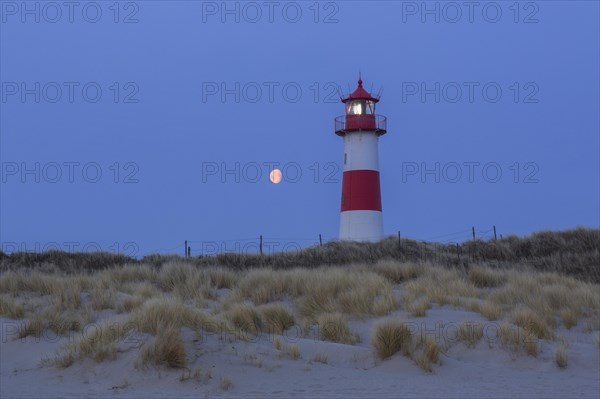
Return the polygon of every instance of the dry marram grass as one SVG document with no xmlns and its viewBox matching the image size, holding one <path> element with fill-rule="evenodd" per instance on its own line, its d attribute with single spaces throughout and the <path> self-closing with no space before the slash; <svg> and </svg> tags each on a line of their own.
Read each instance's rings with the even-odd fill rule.
<svg viewBox="0 0 600 399">
<path fill-rule="evenodd" d="M 483 336 L 483 324 L 478 322 L 467 321 L 462 323 L 459 327 L 458 332 L 458 340 L 464 343 L 468 347 L 473 348 L 476 346 Z"/>
<path fill-rule="evenodd" d="M 379 322 L 375 324 L 372 336 L 372 344 L 375 350 L 377 356 L 381 359 L 386 359 L 398 352 L 402 352 L 405 356 L 409 354 L 411 342 L 411 332 L 404 322 L 400 320 L 388 319 Z"/>
<path fill-rule="evenodd" d="M 537 266 L 542 272 L 519 262 L 460 263 L 457 267 L 441 267 L 428 262 L 417 263 L 407 255 L 418 248 L 402 242 L 403 263 L 389 257 L 398 249 L 397 243 L 385 241 L 380 246 L 342 243 L 320 248 L 326 255 L 307 250 L 303 256 L 285 258 L 240 256 L 226 256 L 186 259 L 175 257 L 148 257 L 141 263 L 131 260 L 114 265 L 97 263 L 112 258 L 105 255 L 85 258 L 82 264 L 102 266 L 102 270 L 88 266 L 80 268 L 71 260 L 61 265 L 46 264 L 4 270 L 0 278 L 0 315 L 23 320 L 19 336 L 38 336 L 49 330 L 63 336 L 72 331 L 77 333 L 106 309 L 115 309 L 120 312 L 119 319 L 130 320 L 135 330 L 155 336 L 144 347 L 148 364 L 170 356 L 160 356 L 165 331 L 179 332 L 182 327 L 211 331 L 227 330 L 242 336 L 264 332 L 282 334 L 300 320 L 300 325 L 311 326 L 317 323 L 323 339 L 344 343 L 355 343 L 358 337 L 348 329 L 347 319 L 386 315 L 399 308 L 397 297 L 411 317 L 423 317 L 433 305 L 449 305 L 463 307 L 478 313 L 487 319 L 508 321 L 498 329 L 498 339 L 503 347 L 534 356 L 548 344 L 539 345 L 539 340 L 552 340 L 560 323 L 568 329 L 583 325 L 591 333 L 597 333 L 600 317 L 600 292 L 597 285 L 555 272 L 550 258 Z M 398 352 L 410 357 L 425 370 L 431 370 L 441 349 L 437 344 L 411 335 L 407 326 L 398 320 L 387 319 L 375 324 L 372 340 L 377 357 L 384 359 Z M 75 333 L 76 340 L 55 361 L 56 365 L 67 366 L 83 357 L 104 361 L 114 359 L 118 355 L 119 337 L 91 345 Z M 553 241 L 552 234 L 546 233 L 533 238 L 500 240 L 492 248 L 509 260 L 513 250 L 522 254 L 529 262 L 533 253 L 544 253 L 543 246 Z M 481 327 L 459 325 L 458 339 L 470 348 L 481 340 Z M 276 338 L 274 345 L 284 357 L 295 351 Z M 574 237 L 586 237 L 583 231 L 572 231 L 560 239 L 572 246 Z M 53 261 L 67 255 L 22 255 L 21 259 L 46 256 Z M 327 259 L 332 265 L 324 267 L 318 259 Z M 302 267 L 311 258 L 310 268 Z M 600 338 L 594 338 L 600 348 Z"/>
<path fill-rule="evenodd" d="M 559 368 L 566 368 L 568 363 L 568 358 L 567 349 L 565 345 L 561 344 L 557 350 L 554 358 L 555 362 Z"/>
<path fill-rule="evenodd" d="M 141 349 L 139 360 L 139 366 L 146 366 L 147 364 L 164 365 L 173 368 L 181 368 L 185 366 L 185 350 L 183 340 L 178 330 L 175 327 L 171 326 L 159 332 L 157 336 L 152 340 L 146 343 Z"/>
<path fill-rule="evenodd" d="M 283 304 L 272 303 L 259 306 L 256 310 L 260 313 L 263 322 L 266 330 L 271 333 L 281 334 L 296 323 L 293 315 Z"/>
<path fill-rule="evenodd" d="M 433 365 L 439 363 L 439 356 L 442 350 L 437 341 L 432 337 L 427 335 L 425 336 L 418 336 L 414 345 L 416 347 L 410 355 L 420 368 L 428 372 L 432 372 L 433 368 Z"/>
<path fill-rule="evenodd" d="M 295 344 L 289 344 L 286 349 L 286 353 L 291 359 L 295 360 L 299 359 L 301 355 L 300 352 L 299 347 Z"/>
<path fill-rule="evenodd" d="M 232 377 L 227 376 L 225 377 L 223 377 L 220 381 L 220 385 L 221 389 L 226 390 L 228 390 L 232 388 L 233 386 L 233 382 L 231 378 Z"/>
<path fill-rule="evenodd" d="M 351 332 L 344 316 L 340 313 L 326 313 L 319 316 L 317 322 L 318 325 L 320 338 L 331 341 L 340 343 L 353 344 L 359 342 L 359 337 Z"/>
</svg>

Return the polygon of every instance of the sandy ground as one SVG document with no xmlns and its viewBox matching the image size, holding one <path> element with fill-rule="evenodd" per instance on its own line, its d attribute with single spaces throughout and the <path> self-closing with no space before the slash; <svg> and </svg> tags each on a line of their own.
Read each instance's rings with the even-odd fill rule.
<svg viewBox="0 0 600 399">
<path fill-rule="evenodd" d="M 188 367 L 192 371 L 199 369 L 203 377 L 210 371 L 212 378 L 180 380 L 183 371 L 154 366 L 142 370 L 134 368 L 134 363 L 139 350 L 135 341 L 120 343 L 121 351 L 115 361 L 99 363 L 89 359 L 64 369 L 40 366 L 40 359 L 56 352 L 68 337 L 55 337 L 16 339 L 15 329 L 22 321 L 0 319 L 2 338 L 0 345 L 0 393 L 2 398 L 23 397 L 88 397 L 93 398 L 116 397 L 133 398 L 242 397 L 248 398 L 279 397 L 303 398 L 310 397 L 342 398 L 369 397 L 495 398 L 504 397 L 549 398 L 600 398 L 600 351 L 594 341 L 594 335 L 587 332 L 581 323 L 570 330 L 560 328 L 555 332 L 569 340 L 569 363 L 567 369 L 559 369 L 554 362 L 554 354 L 559 345 L 557 341 L 541 341 L 539 354 L 535 358 L 522 353 L 514 353 L 498 344 L 482 341 L 473 349 L 457 343 L 441 356 L 441 364 L 435 366 L 431 374 L 422 370 L 410 359 L 398 354 L 385 361 L 376 360 L 370 345 L 371 328 L 376 319 L 352 320 L 351 328 L 360 334 L 362 342 L 356 345 L 346 345 L 316 340 L 312 337 L 295 338 L 297 330 L 291 329 L 281 341 L 284 345 L 296 342 L 302 356 L 295 361 L 274 348 L 273 337 L 264 334 L 248 342 L 240 341 L 214 334 L 199 336 L 191 330 L 183 329 Z M 427 330 L 430 335 L 452 336 L 451 323 L 468 320 L 487 322 L 475 313 L 446 306 L 434 306 L 425 317 L 409 319 L 418 329 Z M 229 377 L 234 385 L 228 390 L 221 389 L 221 378 Z M 327 355 L 327 364 L 311 361 L 316 353 Z"/>
</svg>

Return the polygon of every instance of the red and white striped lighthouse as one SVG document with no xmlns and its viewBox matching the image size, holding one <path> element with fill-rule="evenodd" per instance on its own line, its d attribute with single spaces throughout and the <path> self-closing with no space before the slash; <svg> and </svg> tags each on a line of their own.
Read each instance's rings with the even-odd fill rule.
<svg viewBox="0 0 600 399">
<path fill-rule="evenodd" d="M 386 117 L 375 114 L 375 106 L 379 99 L 374 97 L 362 87 L 362 81 L 359 77 L 358 88 L 346 98 L 342 99 L 346 109 L 346 114 L 335 119 L 335 133 L 344 138 L 344 152 L 341 209 L 340 230 L 340 240 L 367 241 L 376 241 L 383 238 L 383 228 L 378 151 L 378 141 L 380 136 L 386 133 Z"/>
</svg>

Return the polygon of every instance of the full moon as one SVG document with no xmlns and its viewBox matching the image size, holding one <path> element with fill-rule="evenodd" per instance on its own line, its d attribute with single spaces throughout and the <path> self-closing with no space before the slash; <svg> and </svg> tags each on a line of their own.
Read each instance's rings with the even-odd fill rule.
<svg viewBox="0 0 600 399">
<path fill-rule="evenodd" d="M 281 182 L 282 178 L 282 174 L 281 170 L 277 169 L 275 169 L 271 171 L 269 177 L 271 182 L 275 184 L 277 184 Z"/>
</svg>

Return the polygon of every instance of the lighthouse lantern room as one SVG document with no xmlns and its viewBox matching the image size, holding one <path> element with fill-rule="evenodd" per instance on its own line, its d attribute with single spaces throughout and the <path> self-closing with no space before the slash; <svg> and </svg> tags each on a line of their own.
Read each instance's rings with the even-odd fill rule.
<svg viewBox="0 0 600 399">
<path fill-rule="evenodd" d="M 346 114 L 335 119 L 335 133 L 344 139 L 344 150 L 340 228 L 340 240 L 365 241 L 377 241 L 383 238 L 383 226 L 378 156 L 378 141 L 380 136 L 387 132 L 387 122 L 386 117 L 375 114 L 375 108 L 380 99 L 374 97 L 362 87 L 362 80 L 359 79 L 357 89 L 341 101 L 345 104 Z"/>
</svg>

